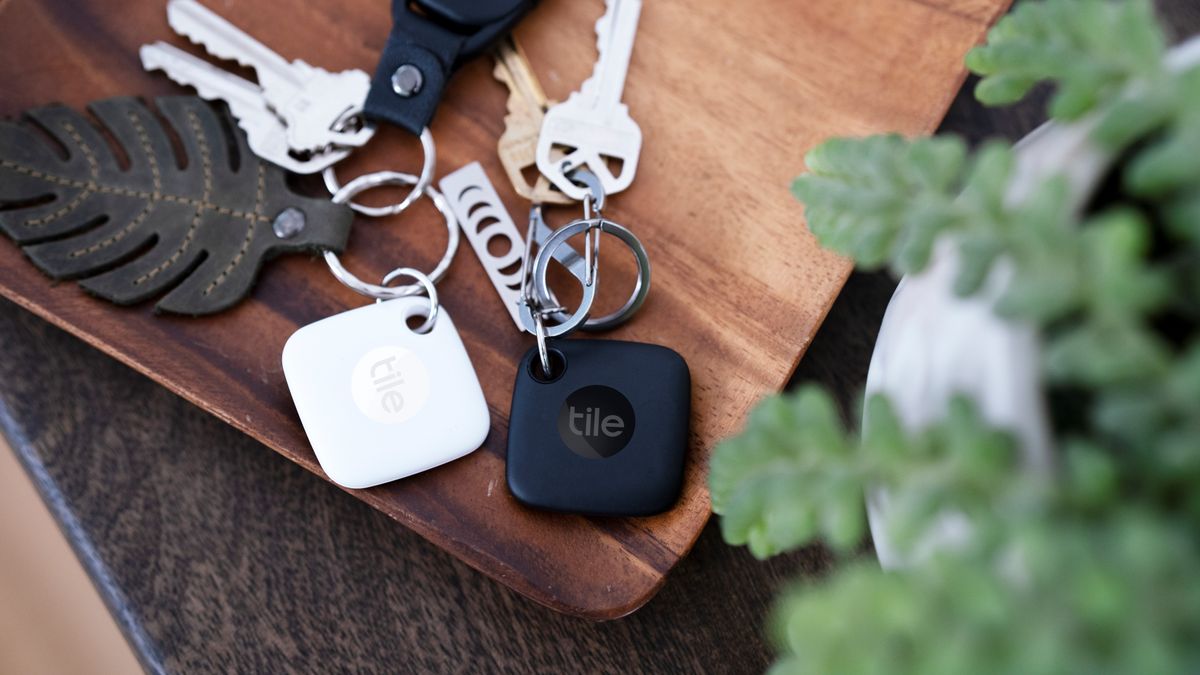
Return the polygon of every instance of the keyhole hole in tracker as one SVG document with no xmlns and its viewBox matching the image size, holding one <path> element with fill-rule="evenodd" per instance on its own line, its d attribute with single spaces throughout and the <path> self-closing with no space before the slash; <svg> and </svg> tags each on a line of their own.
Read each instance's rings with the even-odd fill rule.
<svg viewBox="0 0 1200 675">
<path fill-rule="evenodd" d="M 423 334 L 419 329 L 420 329 L 427 315 L 419 314 L 407 316 L 405 322 L 406 326 L 414 333 Z M 429 329 L 424 332 L 427 333 L 432 329 Z"/>
<path fill-rule="evenodd" d="M 430 308 L 428 304 L 415 304 L 406 308 L 404 321 L 409 330 L 417 334 L 422 335 L 430 333 L 433 329 L 433 325 L 427 326 L 424 325 L 430 314 Z"/>
<path fill-rule="evenodd" d="M 412 268 L 399 267 L 393 270 L 383 277 L 382 284 L 388 288 L 397 278 L 406 276 L 415 279 L 424 292 L 425 303 L 417 302 L 407 302 L 401 310 L 405 312 L 403 320 L 408 328 L 415 334 L 426 334 L 432 331 L 435 326 L 439 311 L 438 296 L 433 280 L 428 276 L 421 272 Z M 377 298 L 376 303 L 383 302 L 383 298 Z M 390 301 L 395 303 L 401 299 L 397 298 Z M 421 295 L 413 296 L 409 298 L 421 298 Z"/>
<path fill-rule="evenodd" d="M 567 367 L 567 363 L 565 355 L 559 350 L 554 348 L 547 348 L 547 354 L 551 371 L 550 373 L 544 373 L 540 358 L 535 356 L 529 363 L 529 375 L 536 381 L 540 383 L 546 384 L 554 382 L 561 378 L 565 372 Z"/>
</svg>

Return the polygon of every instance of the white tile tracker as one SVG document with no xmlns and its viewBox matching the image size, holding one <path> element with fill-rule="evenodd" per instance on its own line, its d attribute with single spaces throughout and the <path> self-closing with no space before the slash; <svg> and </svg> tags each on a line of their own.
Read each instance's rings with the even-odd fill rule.
<svg viewBox="0 0 1200 675">
<path fill-rule="evenodd" d="M 421 296 L 398 298 L 353 309 L 300 328 L 285 344 L 282 359 L 285 377 L 306 434 L 323 470 L 335 483 L 348 488 L 366 488 L 410 476 L 467 455 L 483 445 L 490 426 L 488 407 L 472 364 L 450 316 L 442 307 L 430 332 L 422 335 L 407 326 L 407 318 L 427 315 L 429 299 Z"/>
</svg>

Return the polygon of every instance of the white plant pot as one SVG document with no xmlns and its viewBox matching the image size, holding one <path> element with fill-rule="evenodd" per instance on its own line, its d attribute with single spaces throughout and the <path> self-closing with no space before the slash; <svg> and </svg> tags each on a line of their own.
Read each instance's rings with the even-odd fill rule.
<svg viewBox="0 0 1200 675">
<path fill-rule="evenodd" d="M 937 243 L 931 264 L 922 272 L 902 279 L 886 311 L 868 372 L 866 394 L 886 393 L 901 423 L 910 431 L 919 430 L 944 417 L 949 400 L 956 395 L 969 395 L 988 424 L 1008 431 L 1018 440 L 1025 469 L 1034 472 L 1051 472 L 1054 464 L 1052 437 L 1040 377 L 1038 336 L 1032 326 L 999 319 L 992 310 L 1012 271 L 1002 264 L 996 266 L 980 293 L 964 299 L 952 292 L 959 262 L 952 242 L 944 239 Z M 1115 159 L 1091 141 L 1094 118 L 1066 125 L 1049 122 L 1030 134 L 1017 145 L 1015 174 L 1007 197 L 1016 203 L 1028 197 L 1035 187 L 1052 176 L 1066 177 L 1075 210 L 1084 208 Z M 877 554 L 882 566 L 890 569 L 917 563 L 936 550 L 961 544 L 970 534 L 970 525 L 961 514 L 944 513 L 906 556 L 899 553 L 888 533 L 890 492 L 879 488 L 867 491 L 867 512 Z M 1177 69 L 1200 63 L 1200 37 L 1172 49 L 1167 64 Z"/>
</svg>

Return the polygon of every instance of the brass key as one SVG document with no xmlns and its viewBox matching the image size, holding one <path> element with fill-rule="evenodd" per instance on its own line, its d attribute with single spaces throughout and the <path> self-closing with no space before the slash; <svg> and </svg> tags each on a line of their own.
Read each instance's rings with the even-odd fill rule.
<svg viewBox="0 0 1200 675">
<path fill-rule="evenodd" d="M 496 65 L 493 75 L 509 89 L 505 129 L 499 140 L 498 151 L 502 163 L 517 193 L 535 203 L 568 204 L 574 201 L 556 188 L 539 172 L 532 186 L 525 177 L 525 171 L 532 167 L 536 170 L 536 155 L 538 140 L 545 112 L 553 102 L 548 101 L 520 46 L 510 36 L 501 41 L 495 51 Z"/>
</svg>

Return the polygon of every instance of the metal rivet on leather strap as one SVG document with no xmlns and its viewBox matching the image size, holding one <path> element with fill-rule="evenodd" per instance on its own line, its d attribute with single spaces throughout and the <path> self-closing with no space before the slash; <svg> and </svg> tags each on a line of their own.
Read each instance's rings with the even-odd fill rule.
<svg viewBox="0 0 1200 675">
<path fill-rule="evenodd" d="M 406 63 L 398 67 L 394 72 L 391 78 L 391 82 L 393 90 L 397 95 L 406 98 L 416 95 L 420 91 L 423 84 L 424 77 L 420 69 L 414 65 Z"/>
</svg>

